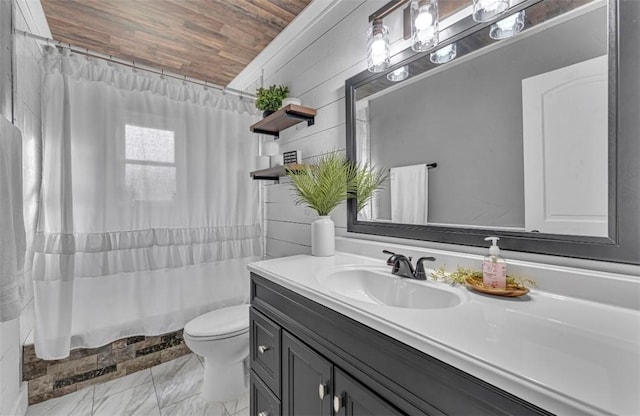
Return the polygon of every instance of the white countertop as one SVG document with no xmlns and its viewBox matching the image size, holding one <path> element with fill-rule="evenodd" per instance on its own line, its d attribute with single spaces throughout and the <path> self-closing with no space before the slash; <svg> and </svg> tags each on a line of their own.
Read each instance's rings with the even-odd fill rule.
<svg viewBox="0 0 640 416">
<path fill-rule="evenodd" d="M 454 288 L 463 299 L 460 305 L 446 309 L 404 309 L 358 301 L 339 295 L 320 283 L 317 275 L 346 266 L 370 266 L 387 267 L 384 260 L 345 253 L 338 253 L 331 257 L 294 256 L 255 262 L 249 265 L 249 270 L 413 347 L 549 411 L 560 415 L 579 414 L 605 414 L 640 415 L 640 311 L 533 290 L 524 298 L 500 298 L 479 294 L 462 287 Z M 429 281 L 422 284 L 449 286 L 443 283 Z"/>
</svg>

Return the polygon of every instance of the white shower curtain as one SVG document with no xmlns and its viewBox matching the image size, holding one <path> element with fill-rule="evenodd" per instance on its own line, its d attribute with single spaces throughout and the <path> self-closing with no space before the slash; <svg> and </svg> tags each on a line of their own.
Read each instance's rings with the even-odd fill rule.
<svg viewBox="0 0 640 416">
<path fill-rule="evenodd" d="M 253 103 L 227 94 L 64 51 L 46 47 L 44 60 L 42 185 L 37 232 L 34 237 L 33 274 L 35 293 L 35 344 L 38 357 L 49 359 L 64 358 L 72 347 L 95 347 L 130 334 L 157 334 L 181 328 L 191 317 L 215 307 L 244 302 L 248 299 L 246 260 L 262 254 L 258 186 L 248 176 L 247 162 L 256 154 L 257 140 L 249 135 L 248 127 L 257 120 Z"/>
</svg>

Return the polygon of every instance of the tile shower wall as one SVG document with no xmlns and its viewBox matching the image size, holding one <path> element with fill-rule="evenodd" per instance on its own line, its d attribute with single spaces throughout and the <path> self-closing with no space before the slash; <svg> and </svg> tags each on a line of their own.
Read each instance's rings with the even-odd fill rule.
<svg viewBox="0 0 640 416">
<path fill-rule="evenodd" d="M 167 362 L 191 352 L 184 342 L 181 330 L 157 336 L 135 336 L 115 341 L 105 346 L 91 349 L 74 349 L 68 358 L 61 360 L 43 360 L 36 357 L 33 345 L 24 345 L 23 350 L 23 380 L 28 382 L 28 402 L 32 404 L 69 394 L 88 386 L 106 382 L 115 379 Z"/>
</svg>

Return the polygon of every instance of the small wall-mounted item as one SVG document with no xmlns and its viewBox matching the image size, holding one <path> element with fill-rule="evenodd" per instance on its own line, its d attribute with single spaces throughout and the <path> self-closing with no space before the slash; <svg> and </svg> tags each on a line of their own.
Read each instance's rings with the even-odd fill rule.
<svg viewBox="0 0 640 416">
<path fill-rule="evenodd" d="M 292 163 L 300 163 L 301 155 L 300 157 L 300 153 L 297 149 L 292 151 L 286 152 L 283 153 L 283 163 L 286 165 Z"/>
</svg>

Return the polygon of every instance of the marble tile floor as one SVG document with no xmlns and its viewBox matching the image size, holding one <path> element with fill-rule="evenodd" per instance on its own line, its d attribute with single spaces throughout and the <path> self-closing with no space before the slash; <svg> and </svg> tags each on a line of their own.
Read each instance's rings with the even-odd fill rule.
<svg viewBox="0 0 640 416">
<path fill-rule="evenodd" d="M 29 406 L 25 416 L 249 416 L 249 393 L 233 401 L 213 403 L 202 400 L 199 395 L 203 380 L 203 362 L 196 354 L 190 354 L 156 366 L 106 383 L 88 387 L 68 395 L 46 401 Z"/>
</svg>

